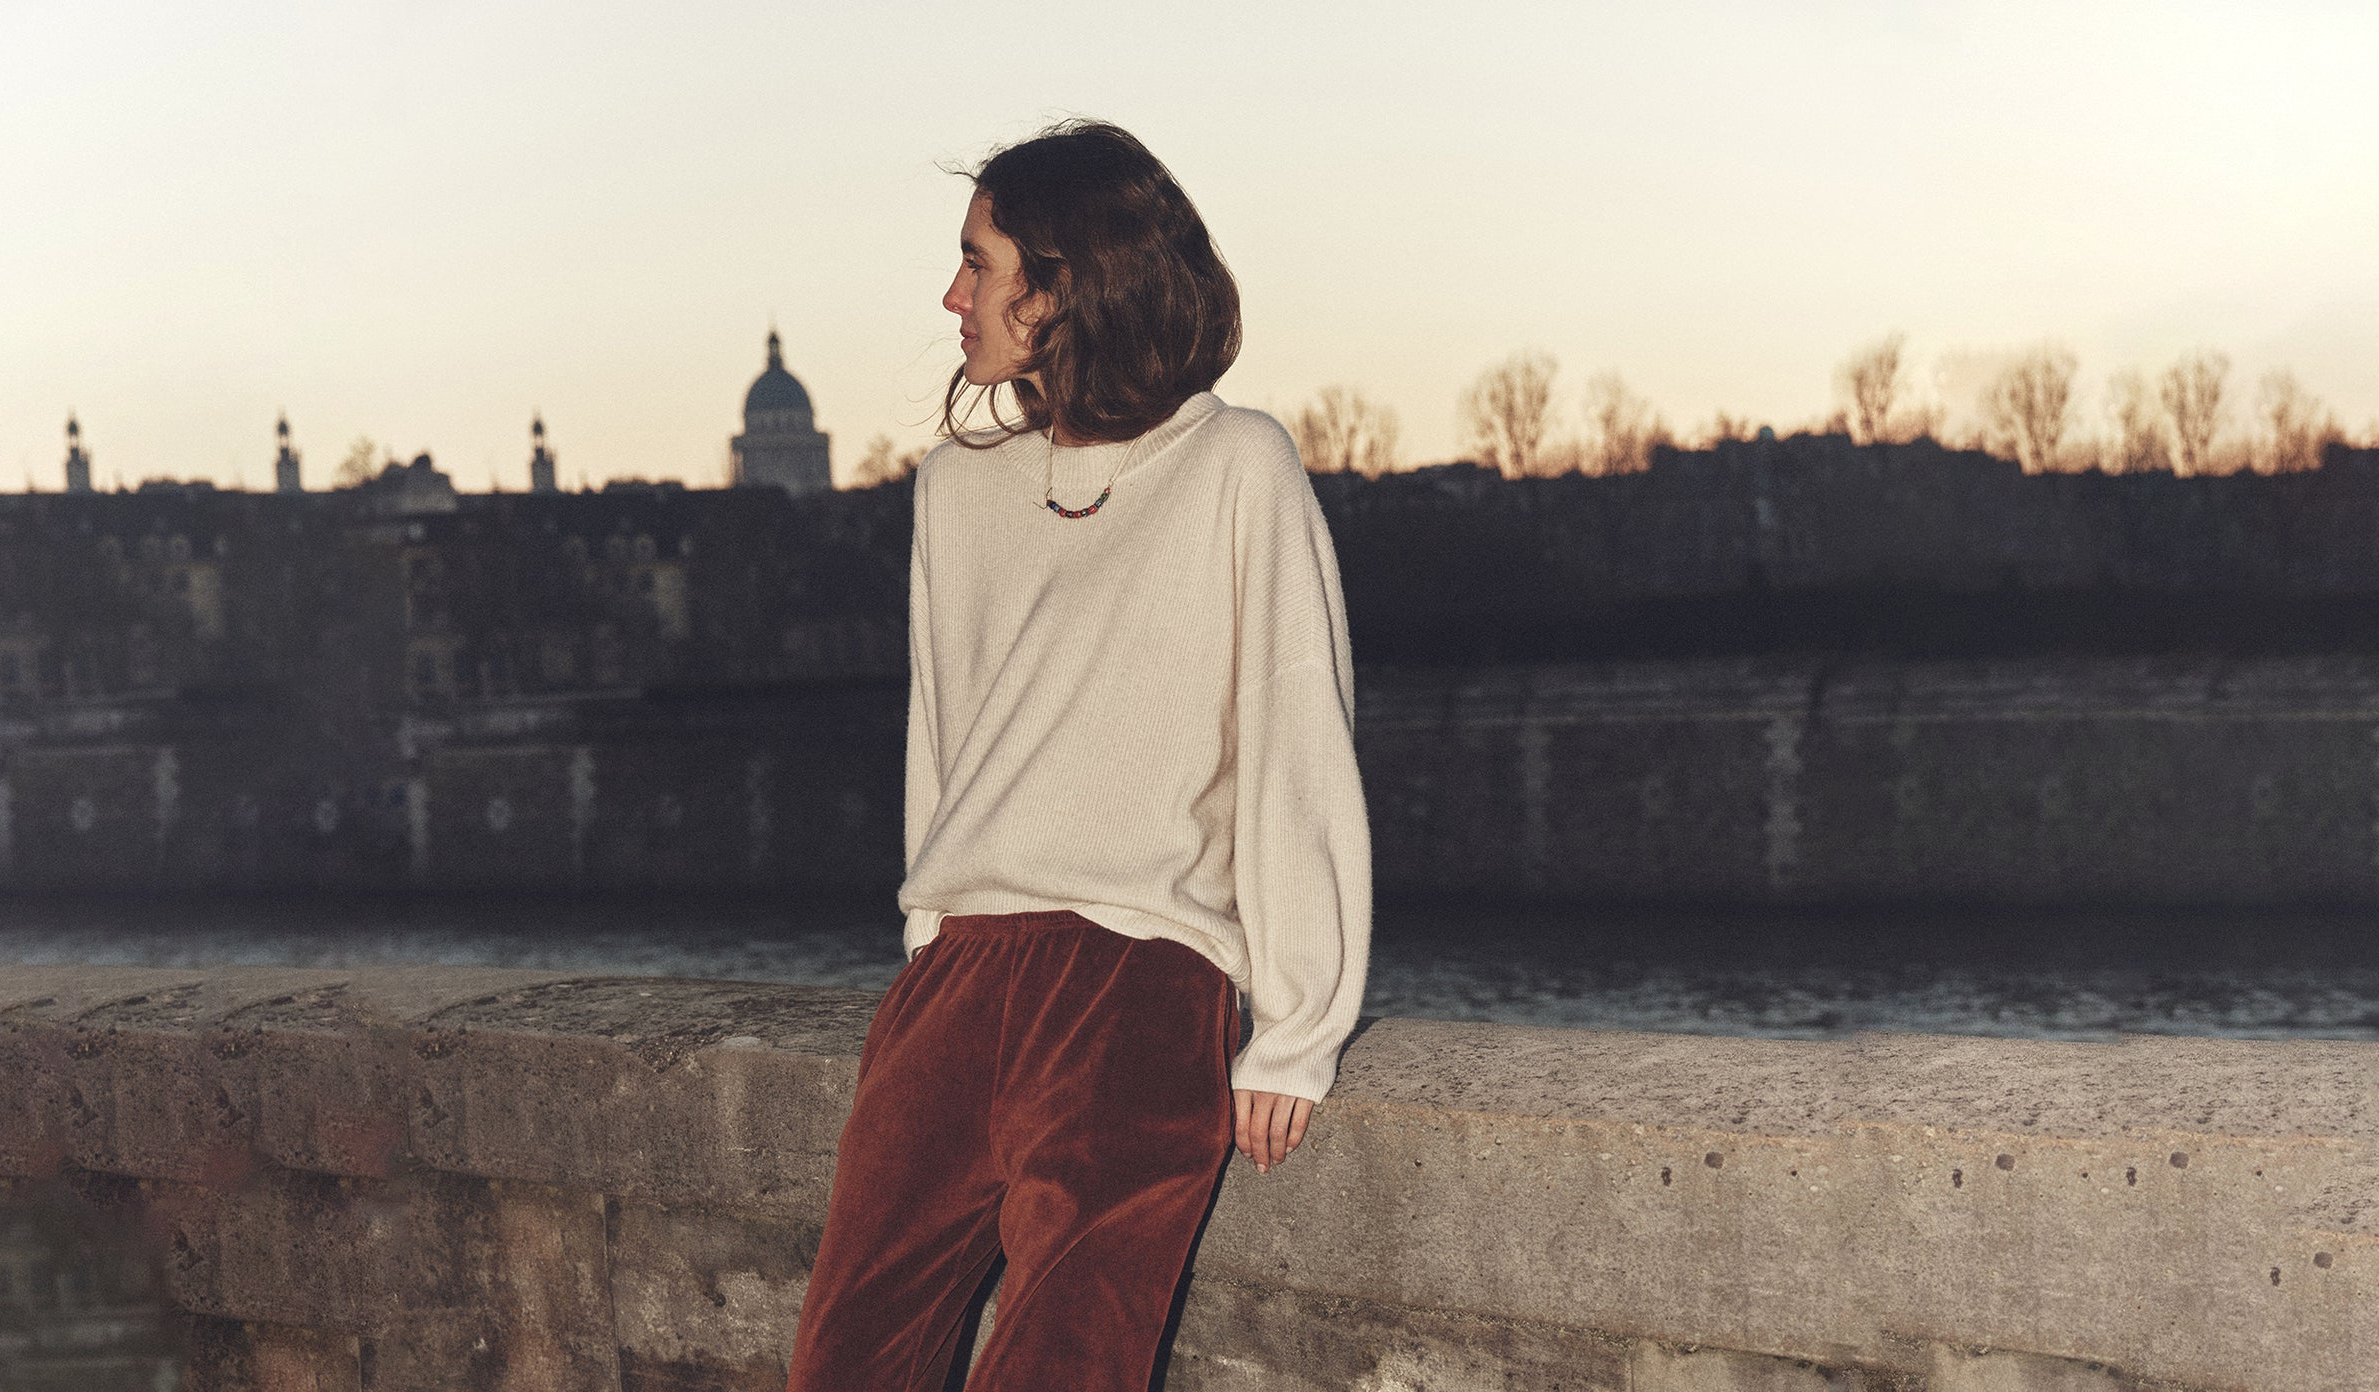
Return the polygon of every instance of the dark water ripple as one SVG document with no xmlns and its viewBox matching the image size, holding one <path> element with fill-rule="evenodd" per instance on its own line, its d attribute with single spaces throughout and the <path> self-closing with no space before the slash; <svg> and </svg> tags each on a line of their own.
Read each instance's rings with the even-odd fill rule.
<svg viewBox="0 0 2379 1392">
<path fill-rule="evenodd" d="M 1402 905 L 1381 908 L 1366 997 L 1366 1014 L 1803 1039 L 1879 1030 L 2051 1038 L 2108 1038 L 2127 1032 L 2258 1038 L 2379 1039 L 2379 915 L 2329 911 L 2234 913 L 2169 910 L 2029 915 L 1972 910 L 1741 911 L 1611 910 Z M 897 915 L 871 903 L 448 901 L 0 901 L 0 972 L 13 964 L 360 966 L 391 963 L 508 966 L 596 973 L 754 979 L 881 991 L 900 966 Z"/>
</svg>

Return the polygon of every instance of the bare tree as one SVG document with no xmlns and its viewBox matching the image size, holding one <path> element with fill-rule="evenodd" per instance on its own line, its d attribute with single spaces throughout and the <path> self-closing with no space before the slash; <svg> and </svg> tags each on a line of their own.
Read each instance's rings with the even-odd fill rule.
<svg viewBox="0 0 2379 1392">
<path fill-rule="evenodd" d="M 2320 401 L 2304 391 L 2292 373 L 2278 369 L 2262 379 L 2259 414 L 2266 433 L 2258 443 L 2256 467 L 2267 472 L 2292 472 L 2319 468 L 2324 447 L 2344 437 L 2334 417 Z"/>
<path fill-rule="evenodd" d="M 1524 351 L 1483 372 L 1463 396 L 1462 411 L 1471 441 L 1481 460 L 1508 478 L 1528 476 L 1541 470 L 1543 449 L 1550 420 L 1551 388 L 1556 366 L 1553 357 L 1541 351 Z"/>
<path fill-rule="evenodd" d="M 2225 355 L 2211 351 L 2194 353 L 2175 362 L 2161 378 L 2159 393 L 2172 433 L 2176 472 L 2189 475 L 2207 472 L 2214 462 L 2213 445 L 2221 424 L 2225 380 L 2231 363 Z"/>
<path fill-rule="evenodd" d="M 1721 408 L 1715 414 L 1709 425 L 1703 428 L 1700 437 L 1703 444 L 1710 445 L 1735 441 L 1747 441 L 1756 438 L 1756 428 L 1750 418 L 1736 416 Z"/>
<path fill-rule="evenodd" d="M 2111 377 L 2107 387 L 2107 411 L 2112 433 L 2101 459 L 2101 467 L 2109 473 L 2132 473 L 2171 470 L 2171 452 L 2159 411 L 2140 372 L 2128 369 Z"/>
<path fill-rule="evenodd" d="M 1837 386 L 1846 400 L 1849 431 L 1855 443 L 1868 444 L 1895 438 L 1895 425 L 1905 384 L 1902 374 L 1905 335 L 1897 332 L 1853 354 L 1837 371 Z"/>
<path fill-rule="evenodd" d="M 1400 425 L 1393 410 L 1370 402 L 1357 390 L 1340 386 L 1322 387 L 1315 399 L 1299 409 L 1290 423 L 1305 469 L 1318 473 L 1354 472 L 1373 479 L 1395 467 Z"/>
<path fill-rule="evenodd" d="M 1617 373 L 1604 373 L 1589 381 L 1586 390 L 1587 434 L 1581 454 L 1581 469 L 1589 474 L 1608 475 L 1648 470 L 1653 446 L 1673 442 L 1668 428 L 1646 400 L 1631 393 Z"/>
<path fill-rule="evenodd" d="M 850 488 L 867 488 L 897 481 L 911 474 L 922 461 L 925 452 L 914 449 L 896 454 L 894 443 L 888 435 L 878 434 L 870 438 L 860 459 L 854 467 Z"/>
<path fill-rule="evenodd" d="M 1571 473 L 1584 472 L 1587 467 L 1588 451 L 1587 442 L 1579 435 L 1566 433 L 1558 436 L 1549 436 L 1540 448 L 1532 467 L 1535 476 L 1549 478 Z"/>
<path fill-rule="evenodd" d="M 344 488 L 356 486 L 373 478 L 381 467 L 381 448 L 367 436 L 359 436 L 351 443 L 336 469 L 333 479 L 333 488 Z"/>
<path fill-rule="evenodd" d="M 2022 354 L 1995 378 L 1985 395 L 1986 445 L 2012 454 L 2027 473 L 2040 473 L 2058 467 L 2060 446 L 2070 425 L 2073 385 L 2079 362 L 2069 349 L 2046 343 Z"/>
</svg>

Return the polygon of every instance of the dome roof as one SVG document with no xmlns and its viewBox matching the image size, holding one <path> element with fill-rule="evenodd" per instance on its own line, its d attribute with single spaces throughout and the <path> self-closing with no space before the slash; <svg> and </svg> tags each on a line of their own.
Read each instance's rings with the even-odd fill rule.
<svg viewBox="0 0 2379 1392">
<path fill-rule="evenodd" d="M 776 412 L 795 411 L 807 418 L 812 412 L 812 405 L 806 390 L 783 366 L 779 336 L 772 330 L 767 339 L 768 354 L 766 367 L 747 392 L 744 409 L 748 421 L 756 412 Z"/>
</svg>

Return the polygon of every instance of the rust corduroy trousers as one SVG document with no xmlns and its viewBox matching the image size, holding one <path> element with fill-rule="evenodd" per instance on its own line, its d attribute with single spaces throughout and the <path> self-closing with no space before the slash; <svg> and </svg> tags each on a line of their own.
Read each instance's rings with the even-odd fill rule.
<svg viewBox="0 0 2379 1392">
<path fill-rule="evenodd" d="M 824 1233 L 799 1317 L 789 1392 L 940 1392 L 950 1371 L 965 1310 L 998 1256 L 1007 1262 L 990 1333 L 967 1384 L 969 1392 L 1145 1392 L 1173 1295 L 1232 1142 L 1229 1066 L 1238 1031 L 1235 989 L 1214 964 L 1177 942 L 1126 938 L 1069 910 L 944 917 L 938 935 L 903 968 L 877 1011 L 863 1047 L 855 1107 L 842 1135 Z"/>
</svg>

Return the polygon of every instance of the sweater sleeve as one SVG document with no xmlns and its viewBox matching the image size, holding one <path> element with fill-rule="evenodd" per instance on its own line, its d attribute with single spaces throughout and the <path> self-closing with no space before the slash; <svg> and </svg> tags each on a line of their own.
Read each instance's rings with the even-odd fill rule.
<svg viewBox="0 0 2379 1392">
<path fill-rule="evenodd" d="M 924 481 L 921 470 L 914 483 L 914 515 L 909 579 L 908 630 L 910 679 L 905 748 L 904 839 L 904 875 L 913 869 L 940 797 L 939 747 L 932 696 L 934 678 L 924 549 L 925 535 Z"/>
<path fill-rule="evenodd" d="M 1237 513 L 1238 623 L 1237 770 L 1233 861 L 1239 916 L 1248 943 L 1253 1034 L 1233 1070 L 1233 1085 L 1320 1100 L 1334 1081 L 1338 1051 L 1356 1023 L 1364 988 L 1371 924 L 1371 860 L 1365 803 L 1353 745 L 1353 675 L 1339 575 L 1327 525 L 1292 444 L 1278 428 L 1268 458 L 1243 481 Z"/>
</svg>

